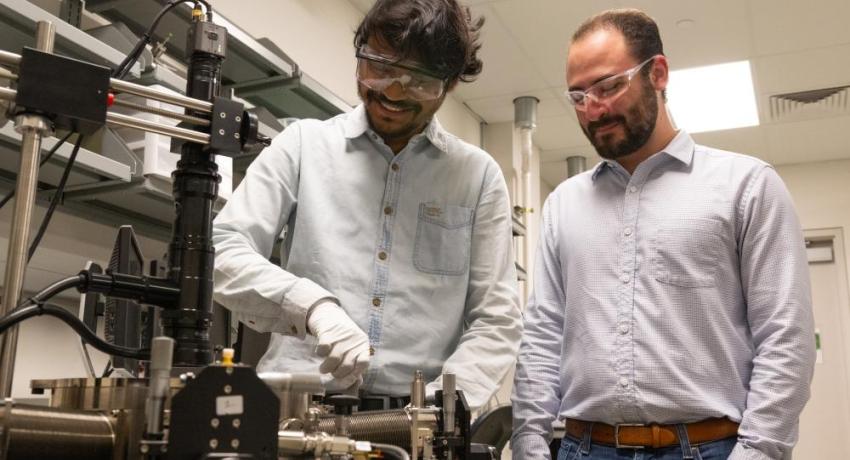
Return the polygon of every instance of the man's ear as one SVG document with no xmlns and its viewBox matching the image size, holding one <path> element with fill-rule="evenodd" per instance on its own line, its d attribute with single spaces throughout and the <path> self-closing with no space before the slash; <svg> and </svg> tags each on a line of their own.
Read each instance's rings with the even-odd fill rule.
<svg viewBox="0 0 850 460">
<path fill-rule="evenodd" d="M 446 91 L 445 92 L 447 93 L 451 91 L 455 88 L 459 81 L 460 80 L 456 78 L 448 83 L 446 87 Z"/>
<path fill-rule="evenodd" d="M 669 71 L 668 62 L 665 56 L 660 55 L 654 59 L 650 73 L 651 81 L 656 91 L 662 91 L 666 89 L 669 79 Z"/>
</svg>

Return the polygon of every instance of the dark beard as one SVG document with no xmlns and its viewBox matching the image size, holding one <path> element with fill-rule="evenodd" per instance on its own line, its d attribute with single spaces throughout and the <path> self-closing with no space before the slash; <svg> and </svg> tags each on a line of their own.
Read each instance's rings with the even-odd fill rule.
<svg viewBox="0 0 850 460">
<path fill-rule="evenodd" d="M 409 101 L 390 101 L 379 92 L 369 89 L 366 91 L 366 102 L 380 103 L 381 100 L 386 101 L 393 105 L 397 105 L 414 112 L 414 117 L 418 116 L 422 109 L 422 105 Z M 390 139 L 403 138 L 409 137 L 417 132 L 422 127 L 415 123 L 391 132 L 384 131 L 376 127 L 370 117 L 367 117 L 370 123 L 370 127 L 386 141 Z"/>
<path fill-rule="evenodd" d="M 613 116 L 606 115 L 598 120 L 589 123 L 584 132 L 600 156 L 605 159 L 614 160 L 631 154 L 647 143 L 655 127 L 658 111 L 658 103 L 654 89 L 649 82 L 645 81 L 641 88 L 642 92 L 640 101 L 628 111 L 628 118 L 621 115 Z M 625 131 L 625 136 L 620 142 L 613 142 L 611 139 L 613 135 L 603 135 L 601 139 L 597 139 L 595 135 L 598 128 L 612 122 L 616 122 L 622 125 Z"/>
</svg>

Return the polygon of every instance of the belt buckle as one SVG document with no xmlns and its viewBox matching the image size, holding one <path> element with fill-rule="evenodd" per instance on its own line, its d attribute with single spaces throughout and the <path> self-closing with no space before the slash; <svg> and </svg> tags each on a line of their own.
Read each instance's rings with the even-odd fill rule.
<svg viewBox="0 0 850 460">
<path fill-rule="evenodd" d="M 619 449 L 644 449 L 646 446 L 638 445 L 629 445 L 620 443 L 619 435 L 621 427 L 644 427 L 648 425 L 641 423 L 622 423 L 614 425 L 614 435 L 615 447 Z"/>
</svg>

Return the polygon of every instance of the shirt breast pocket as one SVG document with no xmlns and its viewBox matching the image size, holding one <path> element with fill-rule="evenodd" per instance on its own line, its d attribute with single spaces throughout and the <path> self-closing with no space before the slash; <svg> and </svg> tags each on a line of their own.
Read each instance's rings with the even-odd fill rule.
<svg viewBox="0 0 850 460">
<path fill-rule="evenodd" d="M 460 275 L 468 271 L 473 208 L 454 205 L 439 205 L 431 203 L 420 203 L 416 236 L 414 247 L 413 263 L 418 270 L 426 273 L 446 275 Z"/>
<path fill-rule="evenodd" d="M 654 239 L 653 262 L 652 264 L 656 280 L 667 284 L 689 288 L 710 287 L 715 286 L 719 252 L 723 242 L 721 235 L 721 221 L 706 219 L 685 219 L 666 223 L 659 228 Z"/>
</svg>

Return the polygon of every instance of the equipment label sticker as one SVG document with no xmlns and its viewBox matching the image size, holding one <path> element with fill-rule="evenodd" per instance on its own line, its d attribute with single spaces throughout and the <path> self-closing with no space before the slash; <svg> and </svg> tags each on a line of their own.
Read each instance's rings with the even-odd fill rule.
<svg viewBox="0 0 850 460">
<path fill-rule="evenodd" d="M 238 415 L 243 413 L 243 396 L 238 395 L 236 396 L 220 396 L 216 398 L 216 414 L 220 416 L 225 415 Z"/>
</svg>

